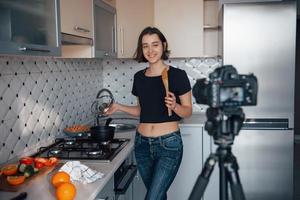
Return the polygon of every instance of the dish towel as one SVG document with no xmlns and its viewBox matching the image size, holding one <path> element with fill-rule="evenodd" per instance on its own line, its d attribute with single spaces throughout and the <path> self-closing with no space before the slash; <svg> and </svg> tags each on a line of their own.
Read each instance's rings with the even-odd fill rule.
<svg viewBox="0 0 300 200">
<path fill-rule="evenodd" d="M 103 173 L 96 171 L 83 164 L 80 163 L 80 161 L 67 161 L 59 170 L 59 171 L 63 171 L 69 174 L 70 175 L 71 181 L 77 181 L 85 184 L 87 183 L 91 183 L 103 177 L 104 175 Z"/>
</svg>

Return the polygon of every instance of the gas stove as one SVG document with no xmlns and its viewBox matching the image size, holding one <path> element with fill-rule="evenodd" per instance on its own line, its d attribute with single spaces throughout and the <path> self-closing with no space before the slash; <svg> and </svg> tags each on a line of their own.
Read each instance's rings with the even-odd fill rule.
<svg viewBox="0 0 300 200">
<path fill-rule="evenodd" d="M 62 160 L 91 160 L 99 162 L 108 162 L 112 161 L 115 157 L 126 145 L 129 141 L 129 139 L 118 138 L 106 143 L 100 143 L 90 139 L 80 138 L 73 139 L 65 138 L 60 138 L 55 140 L 55 141 L 52 145 L 45 147 L 41 147 L 37 153 L 32 156 L 37 157 L 43 157 L 48 158 L 53 156 L 58 158 Z"/>
</svg>

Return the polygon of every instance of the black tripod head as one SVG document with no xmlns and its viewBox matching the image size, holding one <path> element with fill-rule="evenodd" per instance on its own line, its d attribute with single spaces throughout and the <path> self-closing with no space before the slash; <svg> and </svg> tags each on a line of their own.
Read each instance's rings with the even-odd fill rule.
<svg viewBox="0 0 300 200">
<path fill-rule="evenodd" d="M 226 146 L 232 145 L 235 137 L 239 132 L 242 126 L 243 122 L 245 118 L 245 115 L 241 107 L 229 107 L 217 108 L 209 107 L 206 112 L 207 120 L 205 124 L 205 130 L 207 130 L 209 135 L 213 136 L 214 140 L 214 143 L 223 147 L 228 147 Z"/>
</svg>

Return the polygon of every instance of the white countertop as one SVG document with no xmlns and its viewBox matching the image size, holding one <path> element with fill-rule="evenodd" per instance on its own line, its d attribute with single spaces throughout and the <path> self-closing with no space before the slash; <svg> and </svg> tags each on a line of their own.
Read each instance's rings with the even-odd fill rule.
<svg viewBox="0 0 300 200">
<path fill-rule="evenodd" d="M 105 174 L 104 177 L 92 183 L 88 184 L 84 184 L 75 182 L 77 192 L 75 200 L 94 200 L 97 195 L 114 174 L 114 173 L 122 163 L 129 155 L 132 152 L 134 144 L 134 131 L 127 131 L 129 132 L 116 133 L 116 137 L 123 138 L 131 138 L 130 142 L 126 145 L 110 163 L 100 163 L 96 161 L 92 162 L 88 161 L 82 161 L 82 165 L 83 163 L 92 169 L 99 171 Z M 59 169 L 55 169 L 55 170 L 49 173 L 42 176 L 35 177 L 28 185 L 24 186 L 20 191 L 16 192 L 6 192 L 0 191 L 0 199 L 9 199 L 17 195 L 22 192 L 27 192 L 27 199 L 34 200 L 55 200 L 55 190 L 50 181 L 51 175 Z"/>
<path fill-rule="evenodd" d="M 74 183 L 76 187 L 77 192 L 75 200 L 94 200 L 97 195 L 114 174 L 114 173 L 122 163 L 129 155 L 133 151 L 135 131 L 128 131 L 126 132 L 116 133 L 115 136 L 121 138 L 131 138 L 130 142 L 120 151 L 113 161 L 109 163 L 100 163 L 96 161 L 82 161 L 82 163 L 86 165 L 92 169 L 99 171 L 106 175 L 93 183 L 88 184 Z M 55 170 L 49 173 L 42 176 L 38 176 L 27 185 L 17 192 L 0 192 L 0 199 L 9 199 L 17 195 L 22 192 L 27 192 L 27 199 L 34 200 L 41 200 L 39 199 L 48 200 L 55 200 L 55 190 L 50 182 L 51 175 L 59 169 L 55 169 Z M 180 127 L 193 126 L 203 126 L 205 122 L 206 118 L 204 114 L 194 114 L 189 118 L 183 119 L 180 123 Z M 119 115 L 116 117 L 127 117 L 124 115 Z"/>
</svg>

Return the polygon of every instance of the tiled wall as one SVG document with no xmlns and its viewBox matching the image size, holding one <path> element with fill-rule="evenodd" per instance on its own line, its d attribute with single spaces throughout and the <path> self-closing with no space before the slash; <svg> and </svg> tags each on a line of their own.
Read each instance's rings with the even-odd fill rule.
<svg viewBox="0 0 300 200">
<path fill-rule="evenodd" d="M 58 136 L 63 136 L 62 128 L 75 123 L 88 123 L 92 122 L 94 118 L 91 112 L 91 105 L 95 98 L 98 91 L 103 87 L 111 90 L 117 102 L 129 105 L 135 104 L 136 99 L 131 93 L 132 82 L 133 74 L 137 71 L 146 67 L 146 63 L 138 63 L 130 59 L 111 59 L 107 60 L 95 59 L 63 59 L 36 57 L 0 57 L 0 164 L 25 154 L 36 151 L 38 147 L 44 146 L 53 142 L 54 138 Z M 190 58 L 188 59 L 173 59 L 166 61 L 170 65 L 186 70 L 192 85 L 194 84 L 196 79 L 205 77 L 215 68 L 220 65 L 220 60 L 213 58 Z M 193 107 L 195 112 L 204 112 L 205 108 L 194 103 Z"/>
<path fill-rule="evenodd" d="M 38 147 L 51 143 L 55 137 L 62 133 L 63 128 L 67 125 L 75 123 L 82 123 L 91 120 L 91 103 L 95 98 L 97 93 L 102 87 L 102 60 L 92 60 L 78 59 L 66 60 L 50 58 L 32 57 L 0 57 L 0 159 L 0 164 L 31 150 L 37 150 Z"/>
</svg>

